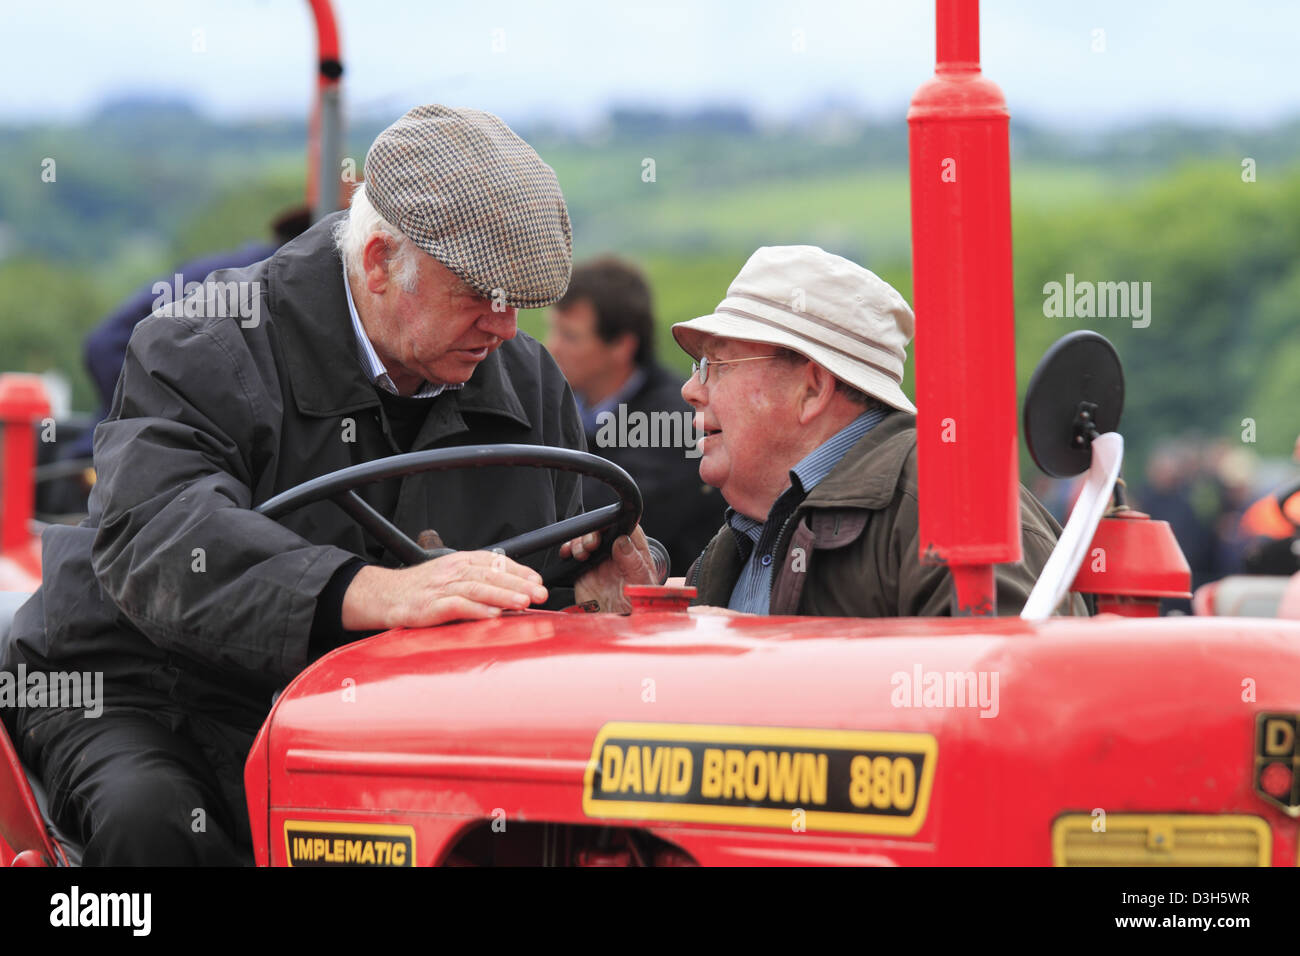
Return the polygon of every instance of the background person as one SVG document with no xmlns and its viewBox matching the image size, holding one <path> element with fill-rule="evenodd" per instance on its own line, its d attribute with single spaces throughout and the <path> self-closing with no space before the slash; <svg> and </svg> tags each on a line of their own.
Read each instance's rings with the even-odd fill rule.
<svg viewBox="0 0 1300 956">
<path fill-rule="evenodd" d="M 271 224 L 273 242 L 249 242 L 237 248 L 209 254 L 180 264 L 170 273 L 147 284 L 123 302 L 87 335 L 84 344 L 84 363 L 100 401 L 95 424 L 106 416 L 126 353 L 127 344 L 136 325 L 153 312 L 160 296 L 154 287 L 163 282 L 171 291 L 178 282 L 181 288 L 192 282 L 201 282 L 211 273 L 221 269 L 241 268 L 268 258 L 281 246 L 302 234 L 310 224 L 310 211 L 305 207 L 294 207 L 279 214 Z M 76 443 L 70 454 L 74 457 L 90 457 L 93 425 Z"/>
<path fill-rule="evenodd" d="M 1300 482 L 1293 477 L 1243 508 L 1236 527 L 1237 538 L 1241 543 L 1242 569 L 1245 573 L 1267 575 L 1291 575 L 1300 569 Z M 1296 438 L 1292 459 L 1300 464 L 1300 437 Z"/>
<path fill-rule="evenodd" d="M 72 440 L 39 445 L 38 450 L 44 456 L 37 463 L 88 459 L 92 457 L 94 428 L 107 415 L 124 361 L 128 342 L 136 325 L 154 311 L 161 297 L 156 288 L 161 282 L 170 290 L 203 280 L 211 273 L 221 269 L 242 268 L 269 257 L 282 245 L 300 235 L 310 224 L 310 210 L 303 206 L 291 208 L 279 214 L 271 223 L 273 242 L 249 242 L 236 248 L 210 254 L 179 264 L 172 272 L 141 287 L 118 306 L 88 333 L 83 344 L 83 360 L 98 397 L 98 408 L 86 426 Z M 56 514 L 84 514 L 90 486 L 88 474 L 80 474 L 47 482 L 38 486 L 37 511 Z"/>
<path fill-rule="evenodd" d="M 616 428 L 601 427 L 601 422 L 644 421 L 647 439 L 654 426 L 653 413 L 670 413 L 677 421 L 669 421 L 670 432 L 694 444 L 693 411 L 681 397 L 681 378 L 655 361 L 654 321 L 651 290 L 640 270 L 618 258 L 606 257 L 575 266 L 567 291 L 550 311 L 547 347 L 574 390 L 589 450 L 623 467 L 638 484 L 644 499 L 643 530 L 668 548 L 673 574 L 683 574 L 710 538 L 725 506 L 719 494 L 700 480 L 695 457 L 688 457 L 685 441 L 670 447 L 637 446 Z M 610 488 L 596 479 L 583 478 L 583 501 L 588 511 L 617 500 Z M 604 440 L 610 433 L 618 437 L 614 444 Z"/>
<path fill-rule="evenodd" d="M 1168 522 L 1191 570 L 1191 587 L 1193 591 L 1215 577 L 1216 549 L 1212 523 L 1196 508 L 1195 493 L 1197 485 L 1207 486 L 1212 479 L 1202 471 L 1196 446 L 1185 442 L 1169 442 L 1158 447 L 1147 460 L 1144 483 L 1133 495 L 1136 507 L 1154 519 Z M 1189 599 L 1165 598 L 1160 600 L 1161 612 L 1191 614 L 1191 603 Z"/>
</svg>

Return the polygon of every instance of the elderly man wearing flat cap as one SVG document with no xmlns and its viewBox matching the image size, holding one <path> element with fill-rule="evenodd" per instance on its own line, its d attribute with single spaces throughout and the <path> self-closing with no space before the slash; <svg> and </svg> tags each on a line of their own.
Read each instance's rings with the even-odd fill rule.
<svg viewBox="0 0 1300 956">
<path fill-rule="evenodd" d="M 915 408 L 899 387 L 915 317 L 900 293 L 867 269 L 814 246 L 762 247 L 748 261 L 713 314 L 673 325 L 674 338 L 697 362 L 681 394 L 696 410 L 696 426 L 703 431 L 700 478 L 719 488 L 729 507 L 725 522 L 686 577 L 698 590 L 697 604 L 749 613 L 842 616 L 944 615 L 950 612 L 951 586 L 947 569 L 919 564 Z M 998 613 L 1018 614 L 1056 541 L 1061 528 L 1022 486 L 1023 560 L 996 568 Z"/>
<path fill-rule="evenodd" d="M 571 268 L 571 236 L 565 204 L 553 171 L 499 119 L 487 113 L 426 105 L 410 112 L 376 138 L 349 211 L 326 218 L 262 263 L 210 277 L 252 290 L 246 315 L 190 301 L 157 312 L 137 326 L 109 415 L 94 434 L 98 479 L 82 526 L 49 528 L 43 539 L 43 586 L 17 613 L 7 639 L 0 638 L 0 668 L 103 673 L 103 714 L 56 707 L 3 711 L 21 755 L 45 780 L 55 823 L 84 844 L 84 864 L 251 863 L 250 834 L 242 782 L 243 761 L 277 691 L 323 651 L 383 628 L 487 617 L 549 600 L 537 570 L 477 548 L 579 512 L 579 477 L 536 469 L 478 469 L 407 476 L 358 490 L 369 504 L 404 530 L 434 529 L 455 552 L 406 569 L 329 501 L 272 520 L 251 510 L 281 491 L 336 469 L 400 453 L 447 446 L 507 442 L 583 448 L 582 428 L 570 389 L 544 348 L 516 330 L 516 308 L 550 305 L 564 294 Z M 609 600 L 611 575 L 649 581 L 649 559 L 640 530 L 616 543 L 613 559 L 578 580 L 578 600 Z"/>
</svg>

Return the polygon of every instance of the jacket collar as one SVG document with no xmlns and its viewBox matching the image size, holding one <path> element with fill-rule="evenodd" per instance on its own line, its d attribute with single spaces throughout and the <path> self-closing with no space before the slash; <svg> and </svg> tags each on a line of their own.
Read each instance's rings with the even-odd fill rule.
<svg viewBox="0 0 1300 956">
<path fill-rule="evenodd" d="M 506 369 L 502 352 L 513 347 L 511 342 L 505 342 L 479 364 L 462 390 L 444 393 L 456 397 L 460 411 L 492 414 L 510 419 L 527 428 L 532 428 L 532 423 L 528 416 Z"/>
<path fill-rule="evenodd" d="M 816 485 L 802 503 L 802 507 L 848 507 L 878 510 L 886 507 L 894 498 L 902 469 L 915 444 L 915 414 L 895 410 L 852 446 L 827 477 Z"/>
<path fill-rule="evenodd" d="M 328 417 L 380 405 L 374 387 L 367 379 L 356 351 L 355 337 L 346 301 L 341 260 L 333 239 L 333 227 L 347 212 L 336 213 L 323 219 L 298 238 L 282 247 L 267 263 L 268 300 L 275 330 L 280 340 L 294 398 L 300 413 L 315 417 Z M 461 410 L 499 415 L 531 428 L 531 423 L 505 369 L 501 351 L 509 347 L 508 341 L 486 358 L 461 390 L 444 392 L 444 396 L 455 396 Z"/>
</svg>

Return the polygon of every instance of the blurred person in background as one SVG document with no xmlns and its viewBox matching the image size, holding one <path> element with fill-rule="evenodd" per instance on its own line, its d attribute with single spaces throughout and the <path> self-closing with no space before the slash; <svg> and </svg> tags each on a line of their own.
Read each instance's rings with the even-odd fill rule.
<svg viewBox="0 0 1300 956">
<path fill-rule="evenodd" d="M 668 548 L 673 574 L 681 574 L 700 553 L 716 529 L 724 509 L 720 494 L 700 481 L 692 421 L 693 411 L 681 397 L 681 379 L 655 361 L 653 304 L 649 285 L 639 269 L 614 257 L 605 257 L 575 266 L 566 293 L 548 314 L 549 332 L 546 345 L 575 392 L 589 450 L 624 468 L 638 484 L 644 499 L 643 530 Z M 689 440 L 689 447 L 665 447 L 650 415 L 667 412 L 681 420 L 675 433 Z M 583 500 L 588 511 L 617 501 L 612 489 L 595 479 L 583 478 Z M 621 433 L 619 423 L 639 421 L 645 426 L 641 432 Z"/>
<path fill-rule="evenodd" d="M 221 269 L 240 268 L 259 262 L 273 255 L 281 246 L 305 232 L 310 225 L 310 210 L 305 206 L 297 206 L 280 213 L 271 223 L 273 242 L 253 241 L 236 248 L 210 254 L 178 265 L 171 273 L 145 285 L 122 303 L 87 335 L 84 345 L 84 362 L 100 400 L 100 406 L 94 420 L 96 424 L 106 416 L 124 361 L 128 342 L 136 325 L 154 311 L 158 304 L 160 285 L 173 291 L 178 283 L 182 291 L 188 283 L 201 283 L 211 273 Z M 89 457 L 92 449 L 93 425 L 67 451 L 67 457 Z"/>
<path fill-rule="evenodd" d="M 1214 570 L 1215 579 L 1243 572 L 1244 556 L 1248 541 L 1241 531 L 1241 523 L 1245 510 L 1251 501 L 1258 462 L 1256 456 L 1246 449 L 1233 447 L 1221 439 L 1210 448 L 1208 465 L 1218 485 L 1218 509 L 1213 528 L 1213 535 L 1215 543 Z"/>
<path fill-rule="evenodd" d="M 1300 569 L 1300 488 L 1300 481 L 1292 479 L 1252 503 L 1242 514 L 1238 527 L 1238 535 L 1243 543 L 1243 570 L 1249 574 L 1275 575 L 1292 574 Z M 1300 437 L 1297 437 L 1293 452 L 1293 460 L 1300 464 Z"/>
<path fill-rule="evenodd" d="M 310 225 L 310 208 L 297 205 L 282 212 L 271 223 L 272 241 L 250 241 L 236 248 L 210 254 L 177 265 L 172 272 L 142 286 L 102 320 L 86 337 L 83 347 L 83 360 L 99 400 L 98 407 L 88 425 L 67 442 L 42 443 L 38 451 L 46 454 L 37 463 L 85 461 L 92 457 L 94 429 L 107 415 L 124 362 L 128 343 L 136 325 L 162 305 L 170 304 L 178 288 L 181 292 L 191 283 L 201 283 L 216 270 L 245 267 L 269 258 L 283 245 L 303 233 Z M 94 471 L 82 470 L 38 485 L 37 512 L 50 515 L 76 515 L 85 513 Z M 160 292 L 165 285 L 168 293 Z"/>
<path fill-rule="evenodd" d="M 1194 451 L 1185 445 L 1169 443 L 1157 448 L 1148 459 L 1144 485 L 1136 495 L 1136 507 L 1154 519 L 1168 522 L 1190 566 L 1193 591 L 1214 577 L 1214 539 L 1209 525 L 1198 514 L 1192 502 L 1190 478 L 1196 464 Z M 1161 601 L 1162 614 L 1173 611 L 1191 613 L 1190 601 L 1182 599 L 1165 599 Z"/>
<path fill-rule="evenodd" d="M 1033 478 L 1029 486 L 1032 493 L 1059 524 L 1063 525 L 1067 522 L 1086 480 L 1086 473 L 1069 479 L 1059 479 L 1044 475 L 1038 475 Z"/>
</svg>

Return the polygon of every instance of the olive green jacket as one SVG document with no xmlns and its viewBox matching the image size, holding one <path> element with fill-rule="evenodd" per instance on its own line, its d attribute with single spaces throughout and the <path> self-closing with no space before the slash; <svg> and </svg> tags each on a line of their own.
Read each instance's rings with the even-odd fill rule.
<svg viewBox="0 0 1300 956">
<path fill-rule="evenodd" d="M 920 564 L 915 415 L 894 411 L 856 443 L 822 481 L 816 485 L 788 519 L 777 541 L 769 614 L 857 617 L 932 616 L 952 614 L 952 581 L 946 566 Z M 1022 560 L 996 566 L 998 615 L 1018 615 L 1059 537 L 1061 527 L 1027 489 L 1021 486 Z M 687 583 L 699 589 L 695 604 L 726 607 L 745 562 L 730 527 L 724 524 L 689 571 Z M 1067 606 L 1072 614 L 1087 614 L 1083 600 L 1075 594 Z"/>
</svg>

